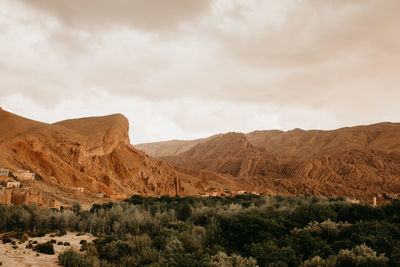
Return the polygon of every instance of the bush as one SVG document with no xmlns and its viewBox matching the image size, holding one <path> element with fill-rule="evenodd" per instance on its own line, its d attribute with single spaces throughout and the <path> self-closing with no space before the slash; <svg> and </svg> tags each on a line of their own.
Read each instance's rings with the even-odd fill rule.
<svg viewBox="0 0 400 267">
<path fill-rule="evenodd" d="M 94 260 L 90 258 L 88 258 L 76 251 L 72 249 L 69 249 L 59 254 L 58 258 L 60 265 L 64 266 L 65 267 L 69 267 L 88 266 L 93 266 Z"/>
<path fill-rule="evenodd" d="M 25 233 L 21 236 L 21 239 L 20 237 L 21 242 L 27 242 L 25 241 L 29 240 L 29 235 Z"/>
<path fill-rule="evenodd" d="M 8 237 L 4 236 L 2 239 L 2 242 L 3 244 L 10 243 L 13 241 Z"/>
<path fill-rule="evenodd" d="M 52 243 L 51 242 L 47 242 L 45 243 L 41 243 L 35 246 L 34 251 L 38 251 L 40 253 L 46 254 L 53 255 L 55 254 L 54 249 L 54 247 Z"/>
<path fill-rule="evenodd" d="M 331 256 L 325 260 L 317 256 L 309 260 L 305 261 L 302 265 L 304 267 L 335 266 L 352 266 L 356 267 L 369 266 L 388 266 L 388 259 L 382 254 L 378 256 L 374 250 L 363 244 L 355 247 L 351 250 L 343 249 L 345 250 L 340 250 L 338 254 Z"/>
<path fill-rule="evenodd" d="M 60 237 L 65 235 L 68 233 L 64 230 L 61 230 L 57 232 L 57 236 Z"/>
<path fill-rule="evenodd" d="M 57 245 L 63 245 L 63 243 L 64 242 L 61 241 L 57 242 Z"/>
<path fill-rule="evenodd" d="M 70 243 L 68 242 L 64 242 L 64 246 L 70 246 Z"/>
<path fill-rule="evenodd" d="M 51 243 L 55 244 L 57 241 L 55 239 L 51 239 L 50 242 Z"/>
<path fill-rule="evenodd" d="M 258 266 L 256 260 L 252 258 L 244 258 L 238 255 L 234 254 L 230 256 L 223 252 L 219 252 L 219 253 L 212 257 L 209 266 L 212 267 L 219 267 L 221 266 L 226 267 L 230 266 L 241 267 L 256 267 Z"/>
</svg>

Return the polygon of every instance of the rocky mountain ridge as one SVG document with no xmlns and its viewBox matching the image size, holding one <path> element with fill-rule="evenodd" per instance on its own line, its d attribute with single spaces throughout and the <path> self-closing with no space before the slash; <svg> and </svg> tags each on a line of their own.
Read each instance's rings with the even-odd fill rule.
<svg viewBox="0 0 400 267">
<path fill-rule="evenodd" d="M 308 131 L 297 129 L 286 132 L 276 130 L 270 131 L 258 131 L 247 134 L 237 133 L 228 133 L 194 145 L 185 151 L 179 154 L 159 158 L 178 168 L 204 170 L 229 177 L 239 183 L 242 188 L 259 192 L 282 194 L 313 194 L 329 196 L 338 196 L 342 195 L 369 198 L 374 195 L 382 193 L 396 195 L 400 193 L 400 124 L 392 123 L 381 123 L 372 125 L 351 127 L 330 131 L 322 131 L 318 130 Z M 213 181 L 210 175 L 209 183 Z"/>
<path fill-rule="evenodd" d="M 0 133 L 0 166 L 11 170 L 26 169 L 36 173 L 39 181 L 31 184 L 40 191 L 46 187 L 46 191 L 64 198 L 76 198 L 71 192 L 71 188 L 84 188 L 86 199 L 100 192 L 109 196 L 138 194 L 155 196 L 179 194 L 179 179 L 173 169 L 163 162 L 151 159 L 144 153 L 135 149 L 130 143 L 128 135 L 129 122 L 122 114 L 116 114 L 107 116 L 86 118 L 63 121 L 53 124 L 48 124 L 30 120 L 0 109 L 0 124 L 2 125 Z"/>
</svg>

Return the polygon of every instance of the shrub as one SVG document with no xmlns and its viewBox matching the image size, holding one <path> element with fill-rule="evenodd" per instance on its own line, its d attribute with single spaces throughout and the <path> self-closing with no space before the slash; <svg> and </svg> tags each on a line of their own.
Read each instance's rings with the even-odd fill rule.
<svg viewBox="0 0 400 267">
<path fill-rule="evenodd" d="M 55 244 L 57 241 L 55 239 L 51 239 L 50 242 L 51 243 Z"/>
<path fill-rule="evenodd" d="M 70 246 L 70 243 L 68 242 L 64 242 L 64 246 Z"/>
<path fill-rule="evenodd" d="M 51 242 L 47 242 L 45 243 L 41 243 L 35 246 L 34 251 L 38 251 L 40 253 L 52 255 L 55 254 L 54 249 L 54 247 L 52 243 Z"/>
<path fill-rule="evenodd" d="M 2 241 L 3 244 L 10 243 L 13 241 L 8 237 L 3 237 L 2 240 Z"/>
<path fill-rule="evenodd" d="M 61 241 L 57 242 L 57 245 L 63 245 L 63 243 L 64 242 Z"/>
<path fill-rule="evenodd" d="M 317 256 L 309 260 L 305 261 L 302 265 L 304 267 L 335 266 L 355 266 L 353 267 L 362 266 L 388 266 L 388 259 L 383 254 L 379 255 L 373 250 L 364 244 L 355 247 L 351 250 L 344 249 L 339 251 L 339 254 L 331 256 L 325 260 Z"/>
<path fill-rule="evenodd" d="M 60 237 L 65 235 L 68 233 L 64 230 L 61 230 L 57 232 L 57 236 Z"/>
<path fill-rule="evenodd" d="M 67 234 L 68 233 L 64 230 L 61 230 L 57 232 L 57 236 L 63 236 Z"/>
<path fill-rule="evenodd" d="M 373 250 L 364 244 L 355 247 L 351 250 L 340 250 L 339 254 L 331 257 L 327 260 L 334 266 L 387 266 L 388 260 L 383 254 L 379 255 Z"/>
<path fill-rule="evenodd" d="M 25 242 L 29 239 L 29 235 L 25 233 L 21 236 L 20 240 L 23 242 Z"/>
<path fill-rule="evenodd" d="M 69 267 L 88 266 L 93 266 L 94 260 L 83 255 L 72 249 L 69 249 L 59 254 L 58 258 L 59 262 L 62 266 Z"/>
<path fill-rule="evenodd" d="M 244 267 L 254 267 L 258 266 L 256 260 L 252 258 L 244 258 L 239 255 L 233 254 L 230 256 L 223 252 L 219 252 L 219 253 L 212 257 L 209 266 L 214 267 L 224 266 L 229 267 L 227 266 Z"/>
</svg>

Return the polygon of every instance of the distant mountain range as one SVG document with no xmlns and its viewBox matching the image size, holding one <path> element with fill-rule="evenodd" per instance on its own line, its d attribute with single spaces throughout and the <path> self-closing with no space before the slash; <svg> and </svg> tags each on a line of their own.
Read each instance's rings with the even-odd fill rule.
<svg viewBox="0 0 400 267">
<path fill-rule="evenodd" d="M 226 187 L 234 183 L 236 187 L 258 192 L 277 194 L 313 194 L 329 196 L 352 196 L 365 199 L 377 194 L 385 193 L 391 195 L 400 193 L 400 124 L 386 122 L 371 125 L 350 127 L 328 131 L 295 129 L 287 132 L 276 130 L 257 131 L 246 134 L 240 133 L 228 133 L 190 141 L 181 141 L 177 140 L 135 145 L 137 149 L 142 150 L 154 158 L 163 160 L 175 167 L 178 172 L 197 177 L 197 181 L 191 181 L 188 177 L 185 181 L 201 191 L 210 184 Z M 203 177 L 199 180 L 199 172 Z"/>
<path fill-rule="evenodd" d="M 314 130 L 307 131 L 299 129 L 285 132 L 277 130 L 257 131 L 246 134 L 233 132 L 190 141 L 175 140 L 131 146 L 128 135 L 129 122 L 122 114 L 68 120 L 50 124 L 30 120 L 0 109 L 0 167 L 13 170 L 24 169 L 35 173 L 38 180 L 26 185 L 67 203 L 75 201 L 86 202 L 105 201 L 100 198 L 104 194 L 112 200 L 135 194 L 140 194 L 145 196 L 180 195 L 228 195 L 232 192 L 246 192 L 273 194 L 296 195 L 311 194 L 329 196 L 350 196 L 366 199 L 378 194 L 395 195 L 400 194 L 400 124 L 387 122 L 364 126 L 349 127 L 330 131 Z M 73 188 L 84 188 L 84 194 L 77 194 Z"/>
</svg>

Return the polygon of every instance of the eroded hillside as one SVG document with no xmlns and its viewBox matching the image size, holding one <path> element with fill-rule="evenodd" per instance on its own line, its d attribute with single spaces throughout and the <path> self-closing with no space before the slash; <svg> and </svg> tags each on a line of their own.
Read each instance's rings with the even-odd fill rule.
<svg viewBox="0 0 400 267">
<path fill-rule="evenodd" d="M 0 122 L 4 129 L 0 133 L 0 166 L 11 170 L 24 169 L 35 172 L 39 182 L 30 185 L 62 198 L 71 194 L 71 188 L 84 188 L 86 198 L 100 193 L 112 196 L 137 194 L 158 196 L 163 195 L 174 195 L 180 191 L 179 180 L 174 170 L 166 164 L 160 161 L 151 159 L 144 153 L 130 145 L 128 134 L 129 122 L 123 115 L 119 114 L 101 117 L 95 117 L 64 121 L 53 124 L 42 123 L 29 120 L 0 109 Z"/>
<path fill-rule="evenodd" d="M 179 154 L 161 157 L 165 161 L 189 173 L 189 170 L 198 169 L 222 175 L 228 179 L 237 183 L 238 187 L 259 192 L 285 194 L 313 194 L 331 196 L 353 196 L 363 198 L 368 198 L 379 193 L 394 194 L 400 193 L 400 125 L 392 123 L 380 123 L 374 125 L 345 128 L 331 131 L 324 131 L 316 130 L 308 131 L 297 129 L 286 132 L 276 130 L 268 131 L 258 131 L 247 134 L 235 133 L 224 134 L 201 143 L 193 144 L 190 148 Z M 209 175 L 208 183 L 215 182 L 215 178 Z"/>
</svg>

